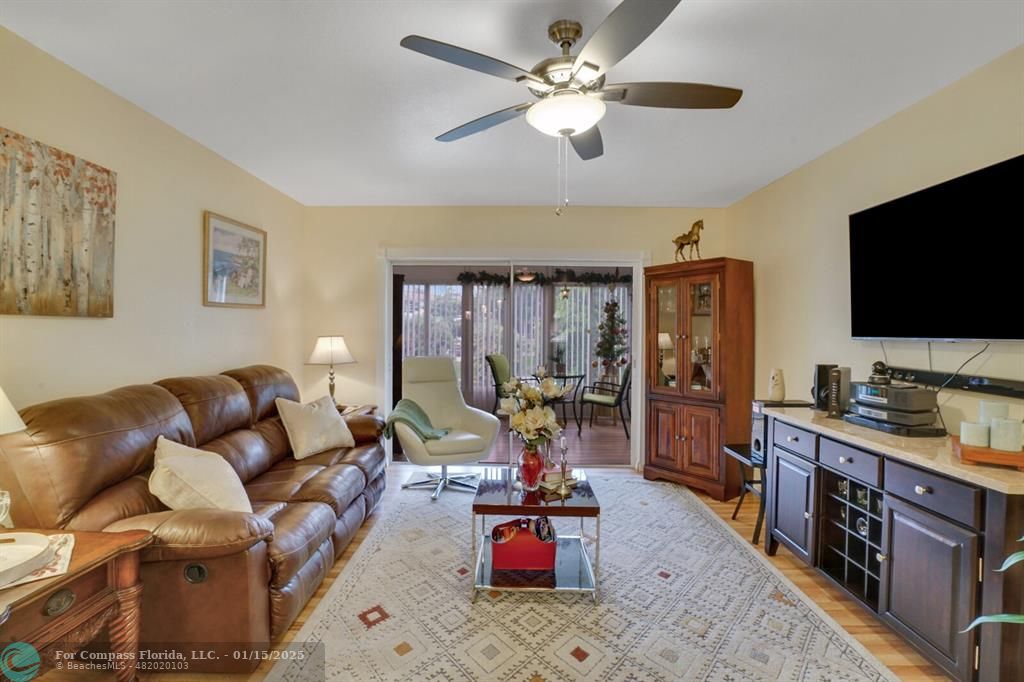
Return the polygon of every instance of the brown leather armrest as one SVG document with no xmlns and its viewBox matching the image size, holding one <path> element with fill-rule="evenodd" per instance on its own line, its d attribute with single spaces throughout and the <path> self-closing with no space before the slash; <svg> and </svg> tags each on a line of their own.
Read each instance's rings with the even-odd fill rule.
<svg viewBox="0 0 1024 682">
<path fill-rule="evenodd" d="M 379 441 L 382 435 L 385 423 L 383 419 L 377 416 L 363 415 L 352 415 L 344 418 L 353 436 L 356 444 L 368 443 Z"/>
<path fill-rule="evenodd" d="M 272 538 L 274 530 L 273 523 L 265 518 L 249 513 L 212 509 L 191 509 L 159 512 L 131 517 L 114 523 L 104 529 L 107 533 L 137 529 L 147 530 L 154 535 L 154 542 L 142 552 L 143 562 L 167 561 L 190 559 L 213 558 L 245 551 L 257 543 Z"/>
</svg>

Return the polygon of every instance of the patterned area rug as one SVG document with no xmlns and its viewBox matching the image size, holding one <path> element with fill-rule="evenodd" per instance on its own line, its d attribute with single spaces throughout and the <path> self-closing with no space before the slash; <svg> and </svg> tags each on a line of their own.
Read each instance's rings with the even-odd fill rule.
<svg viewBox="0 0 1024 682">
<path fill-rule="evenodd" d="M 684 487 L 644 481 L 641 477 L 591 475 L 602 508 L 601 601 L 595 605 L 588 595 L 484 592 L 471 604 L 470 495 L 447 491 L 435 504 L 424 491 L 402 491 L 398 504 L 390 505 L 294 641 L 324 644 L 327 669 L 319 670 L 316 663 L 280 662 L 270 673 L 269 680 L 461 680 L 543 682 L 563 680 L 726 680 L 894 680 L 892 674 L 762 557 L 759 552 Z M 577 519 L 553 520 L 568 533 L 579 528 Z"/>
</svg>

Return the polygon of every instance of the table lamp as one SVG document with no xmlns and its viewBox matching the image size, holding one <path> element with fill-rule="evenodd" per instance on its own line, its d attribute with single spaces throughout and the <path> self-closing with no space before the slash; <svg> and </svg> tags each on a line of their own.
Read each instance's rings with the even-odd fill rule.
<svg viewBox="0 0 1024 682">
<path fill-rule="evenodd" d="M 356 363 L 348 348 L 343 336 L 319 336 L 307 363 L 311 365 L 326 365 L 330 367 L 329 374 L 329 392 L 333 401 L 335 393 L 335 380 L 334 365 Z"/>
<path fill-rule="evenodd" d="M 26 426 L 15 408 L 6 395 L 0 386 L 0 435 L 13 432 L 24 430 Z"/>
</svg>

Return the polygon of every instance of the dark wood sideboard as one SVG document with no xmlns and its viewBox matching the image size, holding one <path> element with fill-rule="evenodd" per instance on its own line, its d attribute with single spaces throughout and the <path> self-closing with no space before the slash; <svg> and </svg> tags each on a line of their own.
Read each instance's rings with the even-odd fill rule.
<svg viewBox="0 0 1024 682">
<path fill-rule="evenodd" d="M 754 348 L 753 272 L 751 261 L 715 258 L 645 268 L 646 300 L 645 342 L 646 448 L 644 475 L 648 479 L 665 479 L 703 490 L 716 499 L 723 500 L 737 496 L 742 482 L 737 463 L 723 454 L 722 444 L 750 441 Z"/>
<path fill-rule="evenodd" d="M 948 438 L 908 439 L 895 437 L 833 419 L 808 409 L 769 409 L 769 453 L 767 471 L 767 554 L 774 555 L 780 543 L 848 593 L 954 679 L 969 681 L 1019 680 L 1024 672 L 1024 626 L 992 624 L 961 632 L 978 614 L 1024 613 L 1024 576 L 1021 571 L 995 572 L 1006 556 L 1022 548 L 1017 539 L 1024 534 L 1024 474 L 1013 470 L 962 465 L 953 453 Z"/>
</svg>

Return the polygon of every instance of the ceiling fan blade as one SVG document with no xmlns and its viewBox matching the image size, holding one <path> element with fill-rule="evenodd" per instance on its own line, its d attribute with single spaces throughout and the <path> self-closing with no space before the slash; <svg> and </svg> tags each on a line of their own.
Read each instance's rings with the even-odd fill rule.
<svg viewBox="0 0 1024 682">
<path fill-rule="evenodd" d="M 460 139 L 521 116 L 531 107 L 533 103 L 523 103 L 518 105 L 494 112 L 464 124 L 446 132 L 436 138 L 437 141 L 448 142 Z"/>
<path fill-rule="evenodd" d="M 494 58 L 453 45 L 416 35 L 408 35 L 399 42 L 401 46 L 419 53 L 465 68 L 514 81 L 525 79 L 543 83 L 543 80 L 531 73 L 515 66 Z"/>
<path fill-rule="evenodd" d="M 626 105 L 653 107 L 687 109 L 724 109 L 733 107 L 741 98 L 743 91 L 739 89 L 696 83 L 672 82 L 643 82 L 639 83 L 625 83 L 606 85 L 600 93 L 608 93 L 607 101 L 617 101 Z"/>
<path fill-rule="evenodd" d="M 570 142 L 579 157 L 583 160 L 589 160 L 603 155 L 603 142 L 601 134 L 597 126 L 595 126 L 584 132 L 569 137 Z"/>
<path fill-rule="evenodd" d="M 596 71 L 591 78 L 587 73 L 587 80 L 595 79 L 607 71 L 631 52 L 651 34 L 677 6 L 681 0 L 623 0 L 594 32 L 581 50 L 574 63 L 572 72 L 575 76 L 586 63 L 588 69 Z"/>
</svg>

